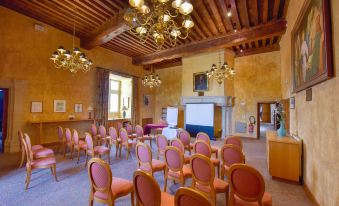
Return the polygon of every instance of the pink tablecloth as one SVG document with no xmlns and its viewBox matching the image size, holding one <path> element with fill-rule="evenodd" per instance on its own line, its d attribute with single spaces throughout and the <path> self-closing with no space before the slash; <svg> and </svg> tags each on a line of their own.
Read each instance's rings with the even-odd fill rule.
<svg viewBox="0 0 339 206">
<path fill-rule="evenodd" d="M 165 124 L 148 124 L 144 126 L 144 134 L 146 135 L 150 134 L 152 129 L 163 128 L 167 127 L 167 125 Z"/>
</svg>

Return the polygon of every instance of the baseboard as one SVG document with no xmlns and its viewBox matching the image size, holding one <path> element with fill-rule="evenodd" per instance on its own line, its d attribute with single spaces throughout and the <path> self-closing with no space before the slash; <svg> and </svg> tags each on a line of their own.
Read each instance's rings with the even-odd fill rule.
<svg viewBox="0 0 339 206">
<path fill-rule="evenodd" d="M 320 205 L 312 193 L 309 189 L 307 185 L 306 185 L 304 181 L 303 188 L 307 196 L 315 206 L 320 206 Z"/>
</svg>

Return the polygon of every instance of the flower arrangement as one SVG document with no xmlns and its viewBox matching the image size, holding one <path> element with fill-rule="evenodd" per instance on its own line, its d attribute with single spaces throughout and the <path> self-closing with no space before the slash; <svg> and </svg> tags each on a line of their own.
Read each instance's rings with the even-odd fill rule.
<svg viewBox="0 0 339 206">
<path fill-rule="evenodd" d="M 280 122 L 285 120 L 285 118 L 286 114 L 284 110 L 283 105 L 281 102 L 277 102 L 279 103 L 276 103 L 276 106 L 275 111 L 277 115 L 277 117 L 276 115 L 278 121 Z"/>
</svg>

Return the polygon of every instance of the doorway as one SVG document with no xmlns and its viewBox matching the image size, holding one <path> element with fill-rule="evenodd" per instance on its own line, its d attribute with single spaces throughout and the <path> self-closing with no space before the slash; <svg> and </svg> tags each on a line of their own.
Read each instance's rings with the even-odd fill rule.
<svg viewBox="0 0 339 206">
<path fill-rule="evenodd" d="M 7 135 L 7 129 L 8 103 L 8 89 L 2 88 L 0 88 L 0 153 L 2 153 L 4 152 L 5 142 Z"/>
<path fill-rule="evenodd" d="M 276 115 L 275 112 L 276 102 L 261 102 L 263 103 L 258 103 L 258 111 L 257 118 L 258 122 L 257 127 L 257 138 L 259 139 L 266 138 L 266 131 L 271 130 L 275 130 L 277 127 Z"/>
</svg>

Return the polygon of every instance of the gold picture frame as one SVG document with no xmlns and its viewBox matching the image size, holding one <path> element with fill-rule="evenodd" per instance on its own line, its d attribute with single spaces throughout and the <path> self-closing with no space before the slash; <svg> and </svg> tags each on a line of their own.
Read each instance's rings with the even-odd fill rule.
<svg viewBox="0 0 339 206">
<path fill-rule="evenodd" d="M 193 91 L 196 92 L 204 92 L 209 90 L 209 79 L 206 73 L 207 72 L 199 72 L 197 73 L 193 73 Z"/>
</svg>

